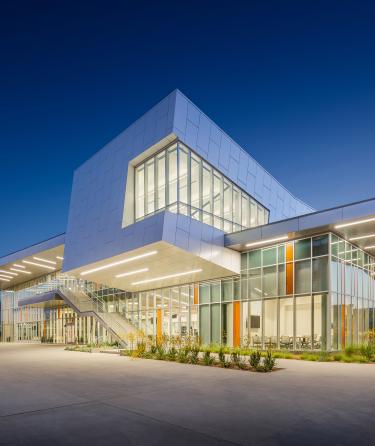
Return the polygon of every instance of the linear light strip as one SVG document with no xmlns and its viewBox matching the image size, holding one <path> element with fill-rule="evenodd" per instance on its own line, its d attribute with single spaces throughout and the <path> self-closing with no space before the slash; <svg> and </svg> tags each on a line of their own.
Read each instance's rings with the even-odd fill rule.
<svg viewBox="0 0 375 446">
<path fill-rule="evenodd" d="M 349 238 L 349 241 L 353 241 L 360 240 L 364 239 L 371 238 L 375 237 L 375 234 L 367 234 L 369 235 L 360 236 Z"/>
<path fill-rule="evenodd" d="M 26 260 L 22 260 L 22 262 L 27 264 L 40 267 L 45 268 L 51 270 L 55 270 L 55 268 L 53 267 L 34 262 Z"/>
<path fill-rule="evenodd" d="M 4 281 L 9 282 L 11 281 L 9 279 L 1 278 L 0 277 L 0 281 Z"/>
<path fill-rule="evenodd" d="M 150 252 L 136 256 L 126 259 L 115 262 L 95 268 L 79 273 L 83 276 L 94 272 L 95 272 L 110 268 L 119 265 L 131 262 L 132 261 L 147 257 L 153 255 L 157 254 L 157 251 L 150 251 Z"/>
<path fill-rule="evenodd" d="M 260 246 L 266 244 L 274 242 L 276 242 L 288 239 L 288 236 L 286 235 L 284 236 L 282 236 L 270 239 L 263 240 L 246 244 L 245 246 L 248 247 Z"/>
<path fill-rule="evenodd" d="M 22 270 L 14 268 L 10 268 L 10 270 L 15 271 L 21 273 L 28 274 L 32 274 L 31 272 L 24 270 Z"/>
<path fill-rule="evenodd" d="M 45 259 L 39 257 L 33 256 L 33 260 L 34 259 L 38 261 L 44 262 L 54 265 L 58 264 L 57 263 L 57 262 Z"/>
<path fill-rule="evenodd" d="M 17 264 L 13 264 L 13 266 L 20 268 L 27 268 L 25 266 Z"/>
<path fill-rule="evenodd" d="M 122 273 L 115 276 L 117 278 L 125 277 L 137 274 L 138 273 L 146 272 L 150 270 L 147 268 L 143 268 L 138 270 Z"/>
<path fill-rule="evenodd" d="M 12 276 L 8 276 L 3 274 L 0 274 L 0 277 L 3 278 L 11 280 L 14 278 Z"/>
<path fill-rule="evenodd" d="M 14 276 L 18 276 L 18 274 L 16 273 L 3 270 L 0 270 L 0 273 L 2 273 Z"/>
<path fill-rule="evenodd" d="M 375 221 L 375 217 L 367 219 L 366 219 L 353 222 L 336 225 L 335 228 L 338 229 L 362 224 Z"/>
<path fill-rule="evenodd" d="M 64 260 L 64 257 L 60 256 L 56 256 L 56 259 L 63 260 Z"/>
<path fill-rule="evenodd" d="M 138 285 L 142 284 L 149 283 L 166 279 L 178 277 L 187 275 L 197 273 L 202 271 L 202 269 L 198 269 L 194 270 L 178 273 L 158 277 L 150 279 L 140 280 L 142 281 L 133 282 L 132 285 Z"/>
<path fill-rule="evenodd" d="M 370 245 L 372 246 L 365 246 L 364 249 L 375 249 L 375 245 Z"/>
</svg>

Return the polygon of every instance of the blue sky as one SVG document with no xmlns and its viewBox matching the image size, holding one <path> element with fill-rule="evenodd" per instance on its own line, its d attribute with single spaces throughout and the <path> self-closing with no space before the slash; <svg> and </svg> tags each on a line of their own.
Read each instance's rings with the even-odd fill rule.
<svg viewBox="0 0 375 446">
<path fill-rule="evenodd" d="M 2 1 L 0 8 L 0 111 L 1 191 L 0 255 L 4 254 L 63 232 L 66 226 L 73 170 L 172 90 L 178 87 L 293 193 L 314 207 L 320 209 L 375 196 L 375 2 L 357 1 L 313 1 L 186 2 L 62 1 Z"/>
</svg>

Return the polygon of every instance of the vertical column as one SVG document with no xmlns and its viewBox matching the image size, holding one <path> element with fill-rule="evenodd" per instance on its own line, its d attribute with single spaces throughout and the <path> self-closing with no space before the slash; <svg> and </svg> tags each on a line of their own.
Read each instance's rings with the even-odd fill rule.
<svg viewBox="0 0 375 446">
<path fill-rule="evenodd" d="M 162 311 L 159 307 L 159 309 L 157 309 L 157 342 L 159 342 L 161 340 L 162 336 Z"/>
<path fill-rule="evenodd" d="M 233 304 L 233 346 L 236 347 L 240 345 L 240 302 L 238 301 L 234 301 Z"/>
</svg>

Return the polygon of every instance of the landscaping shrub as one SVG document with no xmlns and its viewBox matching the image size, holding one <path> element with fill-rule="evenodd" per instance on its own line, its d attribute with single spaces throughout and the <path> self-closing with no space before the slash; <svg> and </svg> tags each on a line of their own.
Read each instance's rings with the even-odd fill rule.
<svg viewBox="0 0 375 446">
<path fill-rule="evenodd" d="M 185 348 L 183 348 L 179 350 L 177 354 L 177 361 L 181 363 L 187 363 L 189 359 L 189 350 Z"/>
<path fill-rule="evenodd" d="M 155 358 L 159 360 L 165 360 L 166 358 L 166 353 L 165 349 L 162 345 L 158 345 L 156 351 Z"/>
<path fill-rule="evenodd" d="M 237 348 L 237 349 L 232 350 L 231 355 L 231 360 L 232 364 L 240 369 L 242 369 L 246 368 L 246 365 L 241 355 L 241 350 Z"/>
<path fill-rule="evenodd" d="M 270 351 L 268 351 L 263 361 L 263 367 L 265 372 L 271 372 L 274 368 L 276 365 L 276 360 L 273 356 L 272 352 Z"/>
<path fill-rule="evenodd" d="M 226 359 L 224 348 L 220 348 L 218 354 L 219 360 L 219 364 L 220 362 L 221 367 L 227 368 L 230 367 L 230 362 L 227 362 Z"/>
<path fill-rule="evenodd" d="M 362 356 L 366 358 L 369 363 L 372 359 L 375 353 L 375 344 L 371 343 L 366 343 L 368 344 L 362 344 L 360 347 L 360 352 Z"/>
<path fill-rule="evenodd" d="M 261 359 L 261 355 L 259 351 L 254 351 L 252 352 L 251 352 L 249 360 L 250 366 L 255 369 L 259 366 Z"/>
<path fill-rule="evenodd" d="M 189 363 L 193 364 L 197 364 L 199 359 L 199 354 L 200 350 L 199 346 L 195 345 L 194 345 L 190 348 L 190 352 L 188 357 L 189 361 Z"/>
<path fill-rule="evenodd" d="M 350 345 L 345 348 L 345 354 L 349 357 L 351 357 L 356 351 L 357 350 L 353 347 L 355 346 Z"/>
<path fill-rule="evenodd" d="M 211 354 L 210 350 L 206 350 L 204 353 L 203 357 L 203 361 L 204 365 L 209 366 L 214 364 L 215 360 L 215 359 Z"/>
<path fill-rule="evenodd" d="M 167 355 L 166 356 L 167 360 L 172 361 L 176 361 L 177 357 L 177 353 L 178 353 L 175 347 L 173 345 L 168 351 Z"/>
</svg>

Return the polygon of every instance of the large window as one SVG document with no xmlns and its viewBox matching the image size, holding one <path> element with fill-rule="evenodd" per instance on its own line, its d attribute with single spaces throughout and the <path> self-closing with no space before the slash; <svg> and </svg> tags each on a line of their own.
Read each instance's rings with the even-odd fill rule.
<svg viewBox="0 0 375 446">
<path fill-rule="evenodd" d="M 262 304 L 263 331 L 252 345 L 277 345 L 281 348 L 312 349 L 318 350 L 339 349 L 351 344 L 357 344 L 365 341 L 368 330 L 374 328 L 375 304 L 375 259 L 357 247 L 333 234 L 323 234 L 250 251 L 242 254 L 241 265 L 241 299 L 244 303 L 256 300 Z"/>
<path fill-rule="evenodd" d="M 135 168 L 135 217 L 137 221 L 164 209 L 186 215 L 227 232 L 231 232 L 268 223 L 269 211 L 252 198 L 185 146 L 180 143 L 172 146 L 160 152 Z"/>
</svg>

